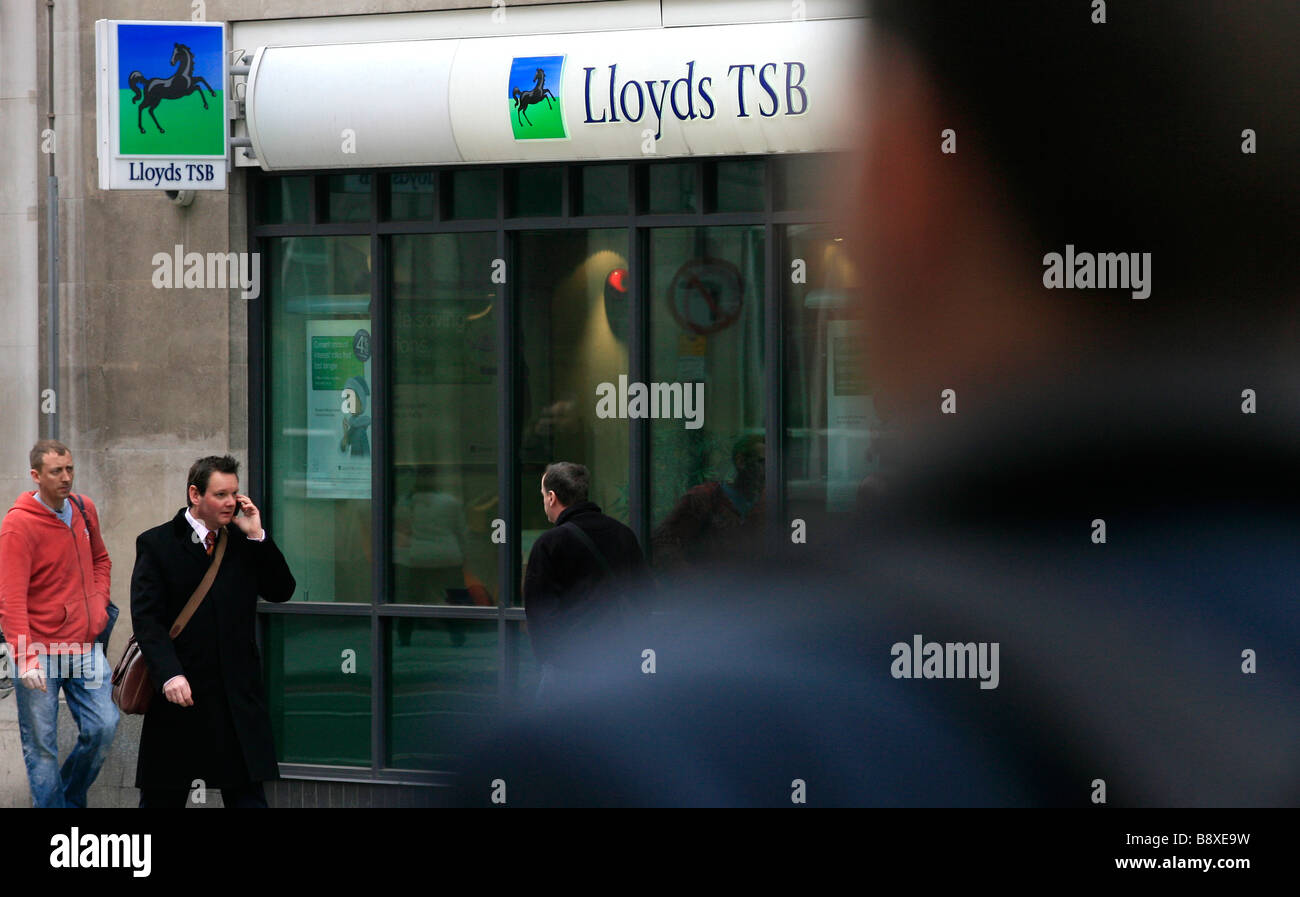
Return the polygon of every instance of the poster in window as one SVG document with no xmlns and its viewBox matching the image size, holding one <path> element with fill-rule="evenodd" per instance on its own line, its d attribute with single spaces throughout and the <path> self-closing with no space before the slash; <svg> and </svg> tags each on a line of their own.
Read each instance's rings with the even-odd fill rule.
<svg viewBox="0 0 1300 897">
<path fill-rule="evenodd" d="M 374 430 L 370 319 L 326 320 L 307 321 L 307 476 L 306 493 L 308 498 L 339 499 L 369 499 L 371 495 L 371 443 Z"/>
</svg>

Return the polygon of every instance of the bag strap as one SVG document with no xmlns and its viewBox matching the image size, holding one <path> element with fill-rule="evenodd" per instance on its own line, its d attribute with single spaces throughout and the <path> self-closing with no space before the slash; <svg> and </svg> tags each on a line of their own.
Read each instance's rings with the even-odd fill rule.
<svg viewBox="0 0 1300 897">
<path fill-rule="evenodd" d="M 570 527 L 572 531 L 584 545 L 596 558 L 606 575 L 612 577 L 613 571 L 603 554 L 598 548 L 592 539 L 577 524 L 572 521 L 567 521 L 563 526 Z"/>
<path fill-rule="evenodd" d="M 172 626 L 169 632 L 170 637 L 174 639 L 181 633 L 206 596 L 217 574 L 222 562 L 227 542 L 227 533 L 224 525 L 220 531 L 213 559 L 203 578 Z"/>
</svg>

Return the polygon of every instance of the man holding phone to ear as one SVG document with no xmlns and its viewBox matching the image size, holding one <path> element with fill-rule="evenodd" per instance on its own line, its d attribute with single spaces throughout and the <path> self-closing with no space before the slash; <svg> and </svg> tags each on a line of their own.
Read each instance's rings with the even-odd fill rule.
<svg viewBox="0 0 1300 897">
<path fill-rule="evenodd" d="M 194 780 L 201 780 L 206 788 L 221 788 L 226 807 L 267 807 L 262 783 L 279 777 L 255 637 L 257 598 L 286 602 L 297 586 L 284 557 L 263 528 L 259 511 L 249 497 L 238 492 L 238 462 L 229 455 L 203 457 L 191 467 L 187 480 L 187 505 L 171 521 L 140 534 L 131 586 L 133 627 L 157 694 L 145 716 L 138 759 L 136 785 L 141 791 L 140 807 L 183 807 Z M 212 564 L 220 564 L 209 590 L 174 640 L 169 632 Z"/>
</svg>

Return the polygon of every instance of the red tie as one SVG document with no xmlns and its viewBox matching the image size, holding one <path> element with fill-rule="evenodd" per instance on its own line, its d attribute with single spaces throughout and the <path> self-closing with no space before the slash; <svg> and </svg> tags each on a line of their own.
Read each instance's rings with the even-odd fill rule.
<svg viewBox="0 0 1300 897">
<path fill-rule="evenodd" d="M 216 538 L 216 534 L 215 531 L 209 531 L 205 538 L 205 550 L 209 557 L 212 553 Z"/>
</svg>

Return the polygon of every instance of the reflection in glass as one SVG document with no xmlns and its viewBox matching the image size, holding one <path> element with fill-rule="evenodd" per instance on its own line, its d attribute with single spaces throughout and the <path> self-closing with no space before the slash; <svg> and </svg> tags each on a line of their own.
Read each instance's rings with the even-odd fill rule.
<svg viewBox="0 0 1300 897">
<path fill-rule="evenodd" d="M 581 186 L 578 215 L 624 215 L 629 212 L 628 191 L 628 166 L 620 164 L 614 165 L 590 165 L 574 170 L 581 182 Z"/>
<path fill-rule="evenodd" d="M 278 760 L 286 762 L 366 766 L 370 764 L 371 692 L 370 617 L 286 615 L 268 614 L 266 648 L 267 691 Z"/>
<path fill-rule="evenodd" d="M 332 222 L 354 222 L 370 220 L 372 191 L 371 185 L 372 177 L 370 173 L 330 175 L 328 179 L 328 215 L 325 220 Z"/>
<path fill-rule="evenodd" d="M 372 414 L 374 391 L 370 282 L 370 239 L 364 236 L 283 238 L 270 240 L 271 274 L 268 396 L 269 522 L 298 582 L 294 601 L 369 602 L 371 598 L 371 435 L 376 422 Z"/>
<path fill-rule="evenodd" d="M 714 212 L 729 212 L 762 211 L 765 203 L 764 193 L 765 175 L 767 168 L 766 160 L 760 158 L 717 162 L 716 167 L 716 200 Z"/>
<path fill-rule="evenodd" d="M 498 190 L 497 170 L 490 168 L 477 168 L 452 172 L 444 182 L 448 185 L 450 192 L 449 208 L 445 210 L 451 219 L 471 219 L 496 218 Z"/>
<path fill-rule="evenodd" d="M 882 454 L 887 455 L 892 441 L 875 408 L 872 385 L 866 374 L 855 270 L 838 230 L 826 225 L 797 225 L 786 228 L 784 271 L 798 259 L 805 265 L 805 282 L 783 282 L 787 335 L 784 345 L 784 380 L 786 492 L 790 515 L 808 520 L 854 511 L 868 503 L 885 484 L 880 474 Z"/>
<path fill-rule="evenodd" d="M 557 166 L 553 167 L 530 166 L 522 168 L 507 169 L 508 195 L 510 199 L 510 215 L 518 217 L 560 216 L 562 212 L 561 200 L 563 177 L 563 169 Z"/>
<path fill-rule="evenodd" d="M 652 563 L 662 574 L 686 576 L 703 565 L 741 560 L 755 555 L 762 547 L 765 464 L 763 383 L 764 349 L 763 310 L 765 244 L 763 227 L 658 228 L 650 234 L 651 374 L 655 383 L 683 383 L 683 395 L 703 393 L 702 414 L 660 415 L 651 422 L 651 481 Z"/>
<path fill-rule="evenodd" d="M 648 166 L 648 212 L 653 214 L 676 213 L 693 213 L 699 211 L 699 201 L 695 162 L 675 163 L 659 163 Z"/>
<path fill-rule="evenodd" d="M 828 192 L 841 182 L 834 172 L 846 171 L 848 164 L 843 154 L 788 154 L 776 158 L 777 178 L 776 208 L 781 211 L 828 207 L 832 198 Z"/>
<path fill-rule="evenodd" d="M 390 199 L 390 218 L 394 221 L 424 219 L 431 219 L 435 217 L 435 185 L 436 173 L 429 171 L 420 172 L 398 172 L 389 175 Z"/>
<path fill-rule="evenodd" d="M 309 211 L 309 195 L 312 179 L 308 176 L 286 176 L 263 179 L 258 191 L 259 223 L 267 224 L 307 223 Z"/>
<path fill-rule="evenodd" d="M 393 557 L 393 603 L 494 606 L 497 592 L 497 546 L 491 542 L 491 520 L 498 516 L 497 448 L 497 362 L 496 339 L 498 286 L 491 282 L 492 261 L 496 253 L 496 233 L 395 236 L 392 241 L 393 402 L 394 487 L 392 517 Z M 411 620 L 397 623 L 400 644 L 411 642 Z"/>
<path fill-rule="evenodd" d="M 412 620 L 404 643 L 390 626 L 387 641 L 387 706 L 389 739 L 387 766 L 431 770 L 452 768 L 465 749 L 484 734 L 498 705 L 498 631 L 496 622 L 425 618 Z"/>
<path fill-rule="evenodd" d="M 539 482 L 546 465 L 556 460 L 585 464 L 591 470 L 591 499 L 609 516 L 628 522 L 629 429 L 625 420 L 596 418 L 597 387 L 602 383 L 615 383 L 628 372 L 627 233 L 623 228 L 578 230 L 523 232 L 518 235 L 518 256 L 525 261 L 518 276 L 519 314 L 519 503 L 523 531 L 519 549 L 524 564 L 537 536 L 550 526 L 543 514 Z"/>
</svg>

